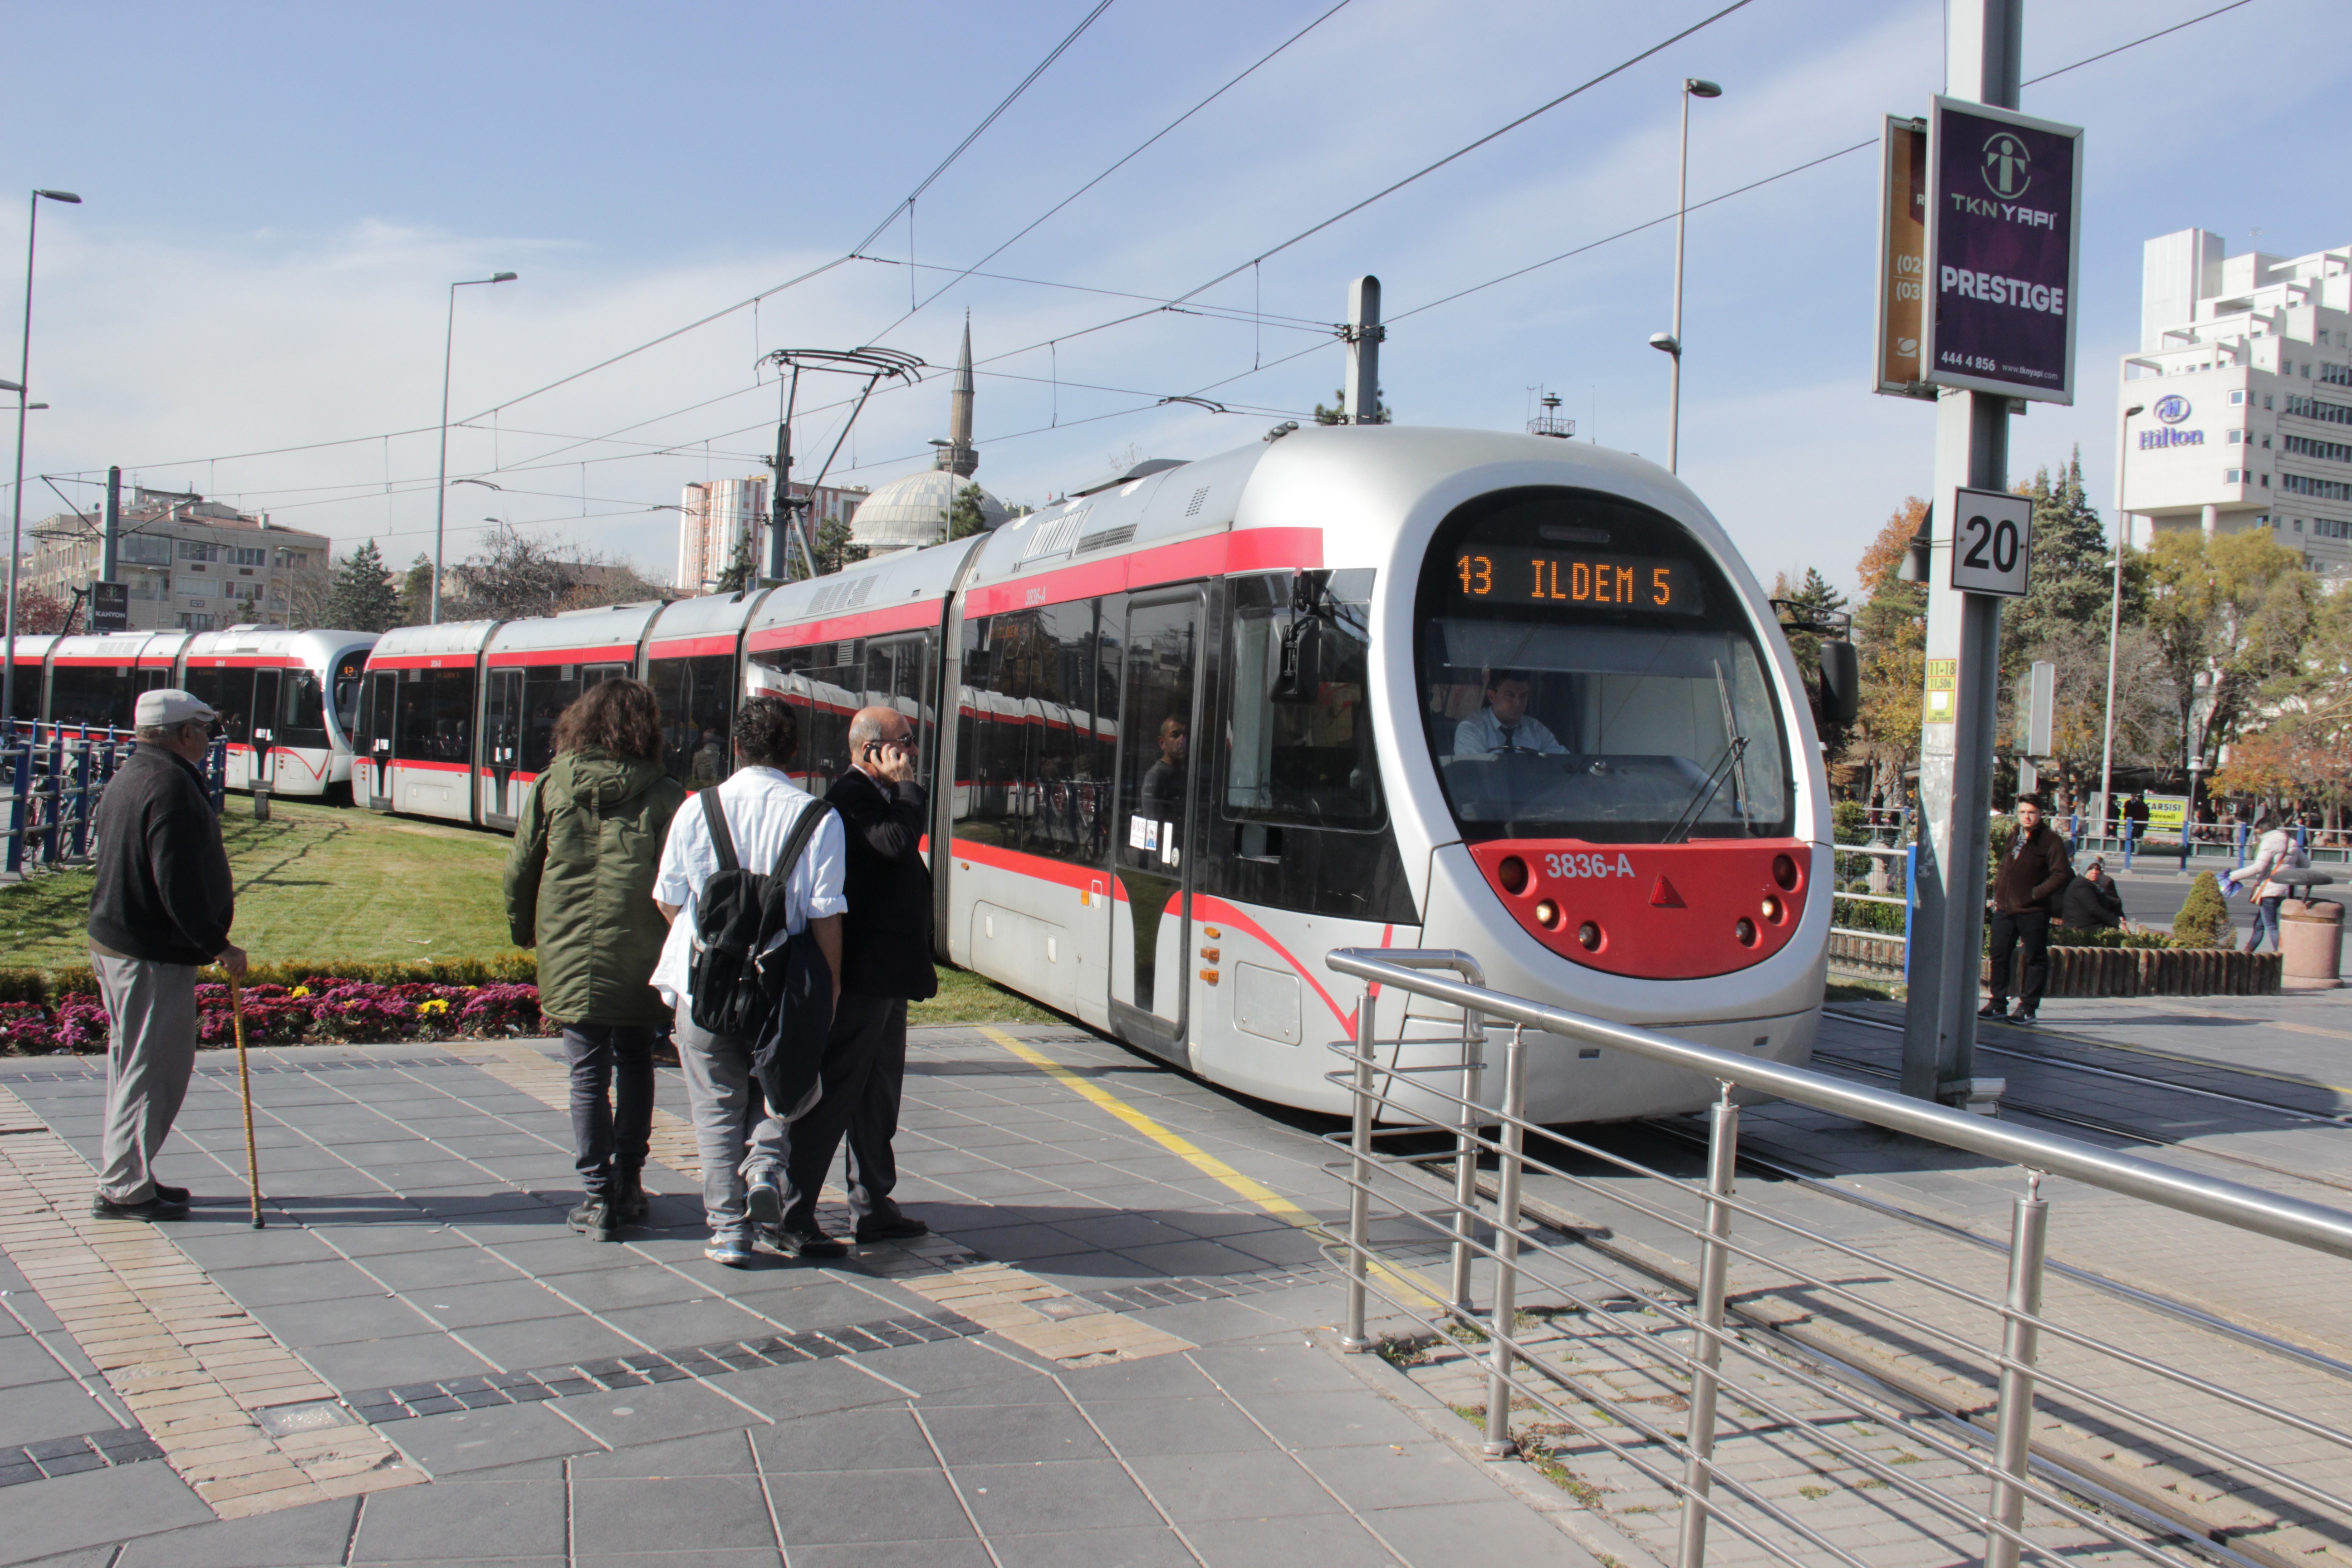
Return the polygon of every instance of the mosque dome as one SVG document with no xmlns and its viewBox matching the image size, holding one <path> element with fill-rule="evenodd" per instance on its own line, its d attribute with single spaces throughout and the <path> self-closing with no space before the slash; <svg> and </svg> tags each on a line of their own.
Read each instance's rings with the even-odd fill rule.
<svg viewBox="0 0 2352 1568">
<path fill-rule="evenodd" d="M 852 540 L 873 554 L 933 544 L 948 538 L 950 511 L 957 493 L 973 481 L 945 469 L 932 468 L 908 475 L 881 484 L 858 504 L 851 521 Z M 992 531 L 1010 515 L 1001 501 L 982 489 L 979 500 L 985 525 Z"/>
</svg>

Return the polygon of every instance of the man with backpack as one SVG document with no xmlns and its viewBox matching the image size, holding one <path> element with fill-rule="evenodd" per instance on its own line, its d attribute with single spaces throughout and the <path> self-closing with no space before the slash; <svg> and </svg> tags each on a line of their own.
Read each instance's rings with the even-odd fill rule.
<svg viewBox="0 0 2352 1568">
<path fill-rule="evenodd" d="M 697 1023 L 696 983 L 740 989 L 762 984 L 750 968 L 739 976 L 711 963 L 721 948 L 697 939 L 709 931 L 703 895 L 723 886 L 730 902 L 743 903 L 749 890 L 739 870 L 764 882 L 761 909 L 749 911 L 761 931 L 753 958 L 773 956 L 803 933 L 814 939 L 837 997 L 841 969 L 845 853 L 843 828 L 829 808 L 793 784 L 784 770 L 797 752 L 799 721 L 788 704 L 771 695 L 744 701 L 732 728 L 737 770 L 725 783 L 701 790 L 672 820 L 652 895 L 671 926 L 651 983 L 676 1009 L 676 1041 L 699 1150 L 710 1261 L 743 1268 L 754 1260 L 755 1226 L 782 1218 L 774 1199 L 788 1146 L 787 1116 L 805 1107 L 767 1104 L 752 1116 L 761 1081 L 755 1072 L 756 1027 L 723 1033 Z M 845 1246 L 814 1231 L 788 1240 L 788 1251 L 809 1258 L 845 1256 Z"/>
</svg>

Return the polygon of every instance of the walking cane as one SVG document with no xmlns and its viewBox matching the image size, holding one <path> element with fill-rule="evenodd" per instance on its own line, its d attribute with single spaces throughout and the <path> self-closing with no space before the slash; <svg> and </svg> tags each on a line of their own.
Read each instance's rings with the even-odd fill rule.
<svg viewBox="0 0 2352 1568">
<path fill-rule="evenodd" d="M 245 1139 L 247 1156 L 252 1228 L 266 1228 L 262 1212 L 253 1110 L 240 984 L 236 974 L 224 967 L 231 994 L 239 1083 L 243 1108 Z"/>
</svg>

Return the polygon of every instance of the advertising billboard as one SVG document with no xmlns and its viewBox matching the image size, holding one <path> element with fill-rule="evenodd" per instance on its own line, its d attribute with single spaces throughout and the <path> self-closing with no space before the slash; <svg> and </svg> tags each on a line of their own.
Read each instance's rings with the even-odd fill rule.
<svg viewBox="0 0 2352 1568">
<path fill-rule="evenodd" d="M 1927 380 L 1937 384 L 2063 404 L 2074 402 L 2082 131 L 1981 104 L 1937 96 L 1928 128 Z"/>
<path fill-rule="evenodd" d="M 110 633 L 127 631 L 129 627 L 128 588 L 125 583 L 93 579 L 89 591 L 89 628 L 92 633 Z"/>
<path fill-rule="evenodd" d="M 1883 133 L 1878 305 L 1873 389 L 1877 394 L 1933 399 L 1937 392 L 1927 381 L 1924 354 L 1927 262 L 1927 140 L 1925 120 L 1885 116 Z"/>
</svg>

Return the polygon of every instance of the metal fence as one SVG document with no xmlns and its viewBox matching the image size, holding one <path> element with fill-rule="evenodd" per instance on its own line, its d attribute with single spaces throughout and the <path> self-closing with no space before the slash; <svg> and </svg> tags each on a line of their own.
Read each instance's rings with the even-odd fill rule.
<svg viewBox="0 0 2352 1568">
<path fill-rule="evenodd" d="M 92 832 L 97 804 L 107 783 L 139 744 L 132 731 L 72 724 L 16 721 L 0 725 L 0 798 L 5 801 L 6 820 L 0 831 L 0 873 L 18 878 L 42 867 L 74 863 L 88 858 L 94 849 Z M 223 808 L 226 782 L 226 744 L 215 740 L 204 767 L 215 811 Z"/>
<path fill-rule="evenodd" d="M 1489 991 L 1468 953 L 1339 949 L 1327 961 L 1337 972 L 1462 1013 L 1461 1049 L 1381 1046 L 1371 993 L 1333 1079 L 1351 1091 L 1354 1116 L 1329 1168 L 1349 1191 L 1347 1344 L 1370 1350 L 1370 1300 L 1425 1332 L 1483 1347 L 1486 1451 L 1505 1455 L 1536 1424 L 1657 1499 L 1658 1554 L 1699 1568 L 1715 1529 L 1747 1560 L 1812 1564 L 1922 1560 L 1886 1533 L 1904 1529 L 2002 1568 L 2021 1562 L 2277 1563 L 2352 1547 L 2352 1436 L 2311 1409 L 2352 1381 L 2352 1366 L 2151 1294 L 2046 1262 L 2050 1176 L 2208 1220 L 2315 1253 L 2352 1258 L 2352 1214 L 1774 1063 Z M 1951 1226 L 1863 1197 L 1894 1240 L 1867 1250 L 1790 1199 L 1738 1195 L 1738 1094 L 1780 1099 L 2021 1168 L 2007 1249 Z M 1591 1047 L 1687 1070 L 1718 1085 L 1706 1128 L 1705 1179 L 1683 1179 L 1524 1116 L 1531 1062 Z M 1531 1177 L 1590 1201 L 1675 1257 L 1638 1263 L 1635 1301 L 1608 1224 L 1531 1226 L 1524 1184 Z M 1796 1500 L 1831 1489 L 1788 1486 L 1790 1462 L 1877 1504 L 1869 1531 L 1817 1527 Z M 2202 1525 L 2189 1500 L 2219 1498 L 2258 1524 L 2238 1533 Z M 2067 1285 L 2078 1312 L 2044 1310 L 2045 1273 Z M 1818 1180 L 1779 1184 L 1818 1205 L 1843 1191 Z M 1826 1323 L 1854 1351 L 1843 1359 L 1810 1331 Z M 1859 1435 L 1893 1430 L 1904 1451 L 1892 1457 Z M 1941 1383 L 1906 1381 L 1903 1368 L 1932 1367 Z M 1483 1309 L 1471 1295 L 1476 1273 L 1490 1282 Z M 1448 1262 L 1444 1284 L 1416 1271 Z"/>
</svg>

